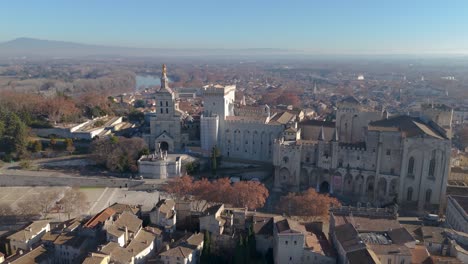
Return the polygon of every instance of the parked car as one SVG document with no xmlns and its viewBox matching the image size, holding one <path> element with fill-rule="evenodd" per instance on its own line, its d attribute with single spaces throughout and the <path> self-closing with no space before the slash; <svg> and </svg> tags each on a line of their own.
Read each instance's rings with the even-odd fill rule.
<svg viewBox="0 0 468 264">
<path fill-rule="evenodd" d="M 250 181 L 257 182 L 261 182 L 260 179 L 256 178 L 252 178 L 251 180 L 250 178 Z"/>
</svg>

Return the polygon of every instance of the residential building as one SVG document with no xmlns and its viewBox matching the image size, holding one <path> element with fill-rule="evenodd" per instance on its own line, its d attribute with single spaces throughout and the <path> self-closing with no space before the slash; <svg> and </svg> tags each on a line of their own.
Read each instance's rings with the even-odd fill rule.
<svg viewBox="0 0 468 264">
<path fill-rule="evenodd" d="M 178 246 L 174 248 L 172 248 L 160 254 L 160 259 L 161 263 L 168 264 L 193 264 L 197 263 L 194 254 L 194 250 L 190 248 L 182 246 Z"/>
<path fill-rule="evenodd" d="M 50 226 L 49 221 L 45 220 L 39 220 L 41 221 L 36 221 L 32 223 L 23 229 L 7 237 L 10 250 L 11 253 L 14 254 L 19 250 L 27 251 L 32 249 L 37 243 L 39 243 L 41 238 L 45 233 L 50 231 Z"/>
<path fill-rule="evenodd" d="M 171 232 L 175 231 L 176 223 L 176 217 L 175 204 L 176 204 L 174 200 L 165 199 L 161 199 L 156 205 L 150 213 L 150 221 L 151 223 L 163 228 L 166 231 Z"/>
<path fill-rule="evenodd" d="M 219 205 L 214 205 L 206 209 L 202 216 L 199 217 L 200 231 L 207 231 L 213 234 L 223 234 L 224 228 L 227 221 L 231 221 L 230 222 L 232 226 L 232 215 L 228 215 L 224 214 L 224 204 L 217 204 Z"/>
<path fill-rule="evenodd" d="M 87 257 L 86 258 L 83 262 L 83 264 L 108 264 L 110 261 L 110 256 L 103 254 L 95 253 L 91 253 L 91 255 Z"/>
<path fill-rule="evenodd" d="M 122 214 L 117 216 L 117 219 L 113 222 L 109 224 L 104 227 L 106 234 L 107 241 L 116 242 L 119 246 L 123 247 L 132 239 L 138 234 L 142 227 L 142 220 L 135 215 L 129 212 L 125 212 Z"/>
</svg>

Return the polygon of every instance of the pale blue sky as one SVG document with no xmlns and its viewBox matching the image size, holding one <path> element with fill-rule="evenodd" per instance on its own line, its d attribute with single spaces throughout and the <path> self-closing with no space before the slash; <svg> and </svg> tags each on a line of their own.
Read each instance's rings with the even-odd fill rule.
<svg viewBox="0 0 468 264">
<path fill-rule="evenodd" d="M 92 44 L 139 47 L 182 48 L 278 48 L 302 50 L 315 53 L 468 53 L 468 1 L 464 0 L 455 1 L 377 0 L 329 0 L 325 1 L 263 0 L 240 0 L 234 1 L 212 0 L 122 1 L 116 0 L 108 1 L 86 0 L 38 1 L 6 0 L 0 2 L 0 42 L 22 37 L 69 41 Z"/>
</svg>

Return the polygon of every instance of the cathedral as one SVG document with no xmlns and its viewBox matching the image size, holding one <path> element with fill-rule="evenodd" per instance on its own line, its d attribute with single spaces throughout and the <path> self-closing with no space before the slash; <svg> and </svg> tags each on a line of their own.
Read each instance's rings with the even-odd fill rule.
<svg viewBox="0 0 468 264">
<path fill-rule="evenodd" d="M 173 152 L 182 150 L 183 142 L 187 135 L 182 136 L 181 129 L 181 117 L 183 113 L 179 111 L 175 92 L 169 87 L 169 81 L 167 75 L 166 65 L 162 65 L 162 69 L 161 84 L 160 89 L 156 91 L 155 95 L 156 103 L 156 112 L 150 116 L 150 134 L 144 135 L 144 138 L 151 150 L 160 151 L 158 150 Z"/>
<path fill-rule="evenodd" d="M 452 114 L 451 109 L 439 106 L 431 107 L 423 106 L 421 116 L 415 117 L 406 115 L 387 117 L 387 113 L 364 108 L 359 101 L 352 97 L 348 97 L 338 104 L 336 122 L 329 122 L 310 120 L 300 123 L 297 129 L 286 129 L 281 137 L 274 142 L 273 163 L 275 170 L 274 186 L 277 190 L 290 191 L 298 191 L 313 187 L 318 191 L 331 193 L 350 202 L 372 203 L 381 206 L 394 202 L 419 211 L 436 209 L 444 197 L 449 170 L 451 143 L 449 131 L 427 117 L 436 115 L 446 125 Z"/>
</svg>

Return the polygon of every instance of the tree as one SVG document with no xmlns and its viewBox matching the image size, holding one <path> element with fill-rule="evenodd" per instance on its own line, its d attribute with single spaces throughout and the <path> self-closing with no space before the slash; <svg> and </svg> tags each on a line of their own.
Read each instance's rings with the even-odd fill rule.
<svg viewBox="0 0 468 264">
<path fill-rule="evenodd" d="M 144 108 L 146 105 L 145 101 L 140 99 L 138 100 L 136 100 L 134 104 L 134 107 L 137 108 Z"/>
<path fill-rule="evenodd" d="M 12 209 L 10 205 L 6 204 L 0 204 L 0 217 L 12 216 L 16 214 L 15 213 L 13 209 Z"/>
<path fill-rule="evenodd" d="M 73 140 L 69 138 L 67 138 L 66 141 L 66 149 L 69 153 L 71 156 L 72 154 L 75 150 L 74 143 L 73 145 Z"/>
<path fill-rule="evenodd" d="M 42 142 L 40 140 L 36 140 L 35 142 L 34 140 L 33 148 L 34 152 L 37 152 L 35 153 L 42 151 Z"/>
<path fill-rule="evenodd" d="M 216 147 L 213 147 L 211 157 L 211 167 L 212 175 L 215 176 L 216 176 L 217 168 L 217 162 L 216 151 Z"/>
<path fill-rule="evenodd" d="M 7 110 L 0 106 L 0 149 L 8 154 L 17 155 L 15 156 L 19 157 L 25 154 L 27 145 L 28 143 L 27 139 L 28 135 L 28 131 L 26 126 L 18 116 L 13 112 Z"/>
<path fill-rule="evenodd" d="M 55 137 L 51 137 L 50 142 L 49 140 L 50 146 L 50 147 L 53 151 L 55 149 L 57 142 L 56 138 Z"/>
<path fill-rule="evenodd" d="M 232 199 L 231 203 L 235 206 L 244 207 L 251 209 L 251 210 L 263 207 L 269 195 L 268 189 L 261 183 L 253 181 L 240 181 L 233 184 L 231 193 L 231 199 Z"/>
<path fill-rule="evenodd" d="M 146 147 L 145 142 L 140 138 L 128 138 L 112 136 L 110 137 L 93 141 L 91 145 L 91 152 L 94 159 L 97 163 L 104 166 L 111 171 L 124 172 L 130 172 L 135 169 L 135 165 L 137 169 L 137 161 Z"/>
<path fill-rule="evenodd" d="M 162 188 L 172 196 L 179 199 L 188 199 L 193 198 L 197 200 L 204 200 L 210 203 L 224 203 L 231 204 L 238 207 L 246 207 L 250 209 L 255 209 L 263 207 L 269 194 L 267 188 L 259 182 L 245 181 L 238 182 L 232 185 L 227 177 L 211 181 L 205 178 L 195 181 L 191 176 L 183 176 L 171 180 Z"/>
<path fill-rule="evenodd" d="M 142 123 L 144 120 L 144 113 L 136 110 L 132 110 L 128 115 L 128 119 L 133 122 L 135 122 Z"/>
<path fill-rule="evenodd" d="M 172 196 L 173 198 L 185 200 L 183 199 L 189 199 L 193 192 L 193 178 L 189 176 L 183 176 L 181 177 L 174 178 L 170 180 L 163 186 L 163 190 Z"/>
<path fill-rule="evenodd" d="M 28 160 L 24 159 L 26 160 L 21 160 L 19 164 L 19 166 L 23 169 L 27 169 L 31 168 L 31 164 L 32 165 L 30 160 Z"/>
<path fill-rule="evenodd" d="M 193 175 L 198 172 L 200 164 L 198 162 L 194 161 L 192 162 L 190 162 L 185 165 L 185 169 L 187 174 L 189 175 Z"/>
<path fill-rule="evenodd" d="M 200 259 L 201 263 L 207 263 L 210 261 L 211 255 L 211 233 L 206 230 L 205 230 L 203 247 L 201 257 Z"/>
<path fill-rule="evenodd" d="M 63 198 L 58 202 L 61 206 L 62 211 L 67 214 L 68 219 L 70 219 L 72 213 L 80 214 L 84 212 L 88 207 L 88 204 L 86 195 L 77 188 L 72 188 L 70 189 L 69 189 L 65 192 Z"/>
<path fill-rule="evenodd" d="M 236 264 L 244 264 L 248 263 L 248 250 L 245 244 L 242 234 L 240 234 L 239 239 L 239 240 L 236 246 L 234 258 L 233 263 Z"/>
<path fill-rule="evenodd" d="M 337 206 L 340 204 L 337 199 L 326 194 L 320 194 L 316 192 L 312 187 L 304 192 L 300 193 L 290 193 L 287 195 L 281 197 L 278 206 L 278 213 L 282 214 L 285 213 L 291 216 L 298 216 L 321 217 L 327 217 L 330 206 Z"/>
</svg>

